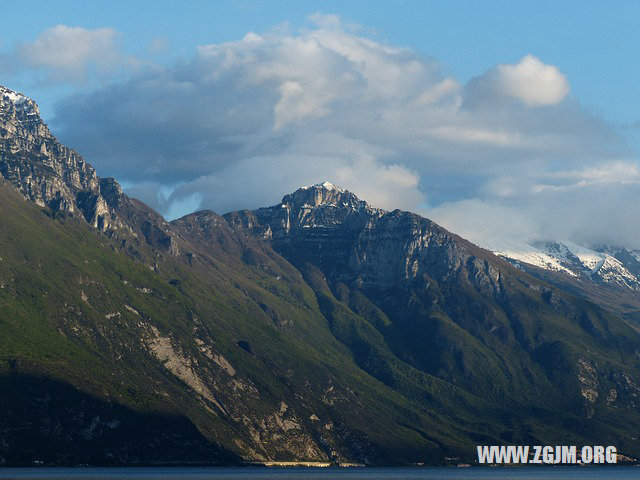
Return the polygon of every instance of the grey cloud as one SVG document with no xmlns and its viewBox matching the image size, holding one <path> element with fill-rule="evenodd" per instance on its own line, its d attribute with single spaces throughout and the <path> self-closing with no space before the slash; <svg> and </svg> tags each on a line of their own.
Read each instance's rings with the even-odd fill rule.
<svg viewBox="0 0 640 480">
<path fill-rule="evenodd" d="M 164 190 L 162 185 L 156 182 L 145 182 L 132 185 L 122 185 L 129 195 L 143 202 L 157 211 L 167 211 L 170 207 L 170 202 Z"/>
</svg>

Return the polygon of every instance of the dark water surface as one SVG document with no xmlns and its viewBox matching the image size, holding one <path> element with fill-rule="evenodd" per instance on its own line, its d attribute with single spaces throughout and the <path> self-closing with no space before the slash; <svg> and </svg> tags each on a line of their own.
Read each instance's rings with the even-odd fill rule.
<svg viewBox="0 0 640 480">
<path fill-rule="evenodd" d="M 335 480 L 456 480 L 479 479 L 485 480 L 500 479 L 534 480 L 539 479 L 591 479 L 640 480 L 640 467 L 576 467 L 460 468 L 276 468 L 269 468 L 74 468 L 0 469 L 0 479 L 10 479 L 103 480 L 294 480 Z"/>
</svg>

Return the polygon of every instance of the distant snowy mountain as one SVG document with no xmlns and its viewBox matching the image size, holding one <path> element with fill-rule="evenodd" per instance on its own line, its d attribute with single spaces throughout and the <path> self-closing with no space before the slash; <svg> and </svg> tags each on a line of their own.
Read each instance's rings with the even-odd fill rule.
<svg viewBox="0 0 640 480">
<path fill-rule="evenodd" d="M 580 279 L 590 281 L 598 284 L 613 285 L 630 289 L 640 292 L 640 251 L 632 251 L 622 248 L 607 247 L 587 248 L 571 242 L 538 242 L 531 244 L 512 242 L 502 240 L 493 242 L 490 248 L 495 254 L 504 258 L 516 266 L 522 268 L 524 263 L 546 270 L 561 272 Z"/>
</svg>

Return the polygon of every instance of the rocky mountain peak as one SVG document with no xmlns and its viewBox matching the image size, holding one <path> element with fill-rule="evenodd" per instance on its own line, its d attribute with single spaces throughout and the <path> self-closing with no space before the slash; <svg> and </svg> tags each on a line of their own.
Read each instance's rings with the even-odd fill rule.
<svg viewBox="0 0 640 480">
<path fill-rule="evenodd" d="M 366 202 L 359 200 L 353 193 L 337 187 L 330 182 L 326 181 L 325 182 L 299 188 L 294 192 L 285 196 L 281 203 L 292 208 L 311 207 L 316 207 L 325 205 L 334 206 L 350 206 L 357 207 L 366 205 Z"/>
<path fill-rule="evenodd" d="M 18 92 L 12 90 L 0 85 L 0 104 L 3 109 L 11 107 L 23 111 L 29 110 L 38 115 L 40 114 L 36 103 L 30 98 Z"/>
<path fill-rule="evenodd" d="M 378 218 L 384 214 L 383 210 L 372 207 L 347 190 L 339 188 L 329 182 L 325 182 L 300 188 L 294 192 L 284 196 L 281 203 L 271 207 L 261 208 L 252 212 L 237 212 L 225 216 L 231 224 L 240 224 L 244 227 L 257 227 L 265 238 L 288 236 L 292 232 L 311 229 L 320 229 L 345 232 L 351 231 L 350 235 L 362 228 L 374 218 Z"/>
<path fill-rule="evenodd" d="M 259 216 L 264 217 L 265 213 L 282 221 L 290 228 L 327 227 L 333 227 L 337 225 L 347 225 L 355 223 L 361 225 L 370 219 L 379 217 L 385 213 L 383 210 L 372 207 L 366 202 L 358 198 L 354 193 L 336 186 L 330 182 L 325 182 L 299 188 L 294 192 L 285 196 L 280 204 L 268 209 L 259 209 Z"/>
<path fill-rule="evenodd" d="M 37 104 L 29 97 L 0 85 L 0 174 L 8 180 L 24 197 L 43 207 L 47 207 L 54 213 L 62 212 L 73 215 L 79 215 L 96 228 L 105 231 L 117 227 L 115 217 L 108 204 L 117 202 L 116 197 L 121 194 L 120 186 L 115 186 L 113 181 L 101 182 L 94 168 L 90 165 L 76 152 L 64 146 L 53 136 L 40 116 Z M 101 193 L 102 184 L 109 191 L 110 201 L 106 200 Z"/>
<path fill-rule="evenodd" d="M 325 182 L 301 188 L 283 198 L 281 204 L 252 211 L 232 212 L 224 216 L 229 225 L 236 230 L 247 232 L 270 242 L 277 252 L 296 265 L 314 264 L 328 276 L 348 284 L 383 288 L 435 274 L 443 278 L 464 268 L 469 258 L 481 254 L 480 249 L 459 239 L 427 219 L 411 213 L 398 210 L 389 212 L 371 206 L 352 193 L 329 182 Z M 494 267 L 485 266 L 482 259 L 474 259 L 469 268 L 488 285 L 487 290 L 493 295 L 498 287 Z"/>
<path fill-rule="evenodd" d="M 11 136 L 23 137 L 30 135 L 41 137 L 52 137 L 47 127 L 41 119 L 39 109 L 35 101 L 28 97 L 20 93 L 7 88 L 0 85 L 0 118 L 3 120 L 0 123 L 0 139 L 4 140 Z M 23 148 L 29 145 L 22 145 Z"/>
</svg>

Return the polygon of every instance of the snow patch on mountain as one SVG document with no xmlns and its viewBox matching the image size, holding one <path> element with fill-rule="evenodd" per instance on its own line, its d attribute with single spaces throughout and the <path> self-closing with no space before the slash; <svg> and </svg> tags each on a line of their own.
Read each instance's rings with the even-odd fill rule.
<svg viewBox="0 0 640 480">
<path fill-rule="evenodd" d="M 307 190 L 313 188 L 323 188 L 327 190 L 333 190 L 341 192 L 345 192 L 345 190 L 340 188 L 336 186 L 332 183 L 328 181 L 324 181 L 326 182 L 301 187 L 301 190 Z"/>
<path fill-rule="evenodd" d="M 3 100 L 6 99 L 17 105 L 19 105 L 29 100 L 29 98 L 22 94 L 9 89 L 5 87 L 0 86 L 0 93 Z"/>
<path fill-rule="evenodd" d="M 614 257 L 607 255 L 606 257 L 598 267 L 595 273 L 606 283 L 611 283 L 623 286 L 636 290 L 640 290 L 640 279 L 626 269 L 624 265 L 619 260 Z"/>
</svg>

